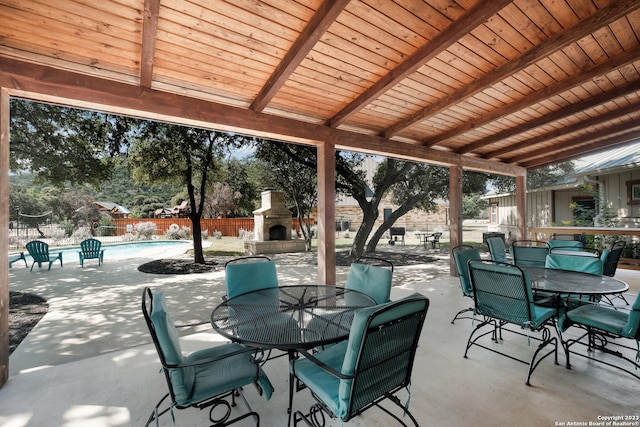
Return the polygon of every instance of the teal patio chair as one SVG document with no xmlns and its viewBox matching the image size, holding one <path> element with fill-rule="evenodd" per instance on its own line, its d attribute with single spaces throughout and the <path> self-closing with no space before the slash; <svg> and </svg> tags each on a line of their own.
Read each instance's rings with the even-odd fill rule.
<svg viewBox="0 0 640 427">
<path fill-rule="evenodd" d="M 626 245 L 626 241 L 620 241 L 613 243 L 610 249 L 606 249 L 601 253 L 601 258 L 603 265 L 603 275 L 613 277 L 617 271 L 617 267 L 623 251 Z M 607 301 L 613 305 L 613 299 L 619 298 L 623 300 L 626 305 L 630 305 L 623 294 L 617 294 L 610 296 L 606 296 Z"/>
<path fill-rule="evenodd" d="M 9 268 L 12 268 L 13 263 L 17 262 L 18 261 L 23 260 L 25 264 L 25 267 L 28 267 L 27 261 L 24 252 L 19 252 L 21 253 L 13 254 L 9 254 L 8 261 L 9 259 Z"/>
<path fill-rule="evenodd" d="M 37 263 L 40 269 L 43 263 L 48 263 L 48 270 L 50 270 L 53 263 L 58 260 L 60 261 L 60 266 L 63 267 L 62 252 L 49 253 L 49 245 L 45 242 L 37 240 L 27 242 L 26 247 L 33 261 L 30 271 L 32 271 L 35 264 Z"/>
<path fill-rule="evenodd" d="M 181 349 L 178 333 L 166 308 L 163 292 L 153 292 L 148 287 L 143 290 L 142 305 L 143 315 L 160 359 L 169 391 L 155 406 L 145 425 L 149 426 L 155 419 L 156 426 L 159 426 L 159 417 L 169 411 L 173 414 L 173 408 L 184 409 L 191 407 L 202 409 L 209 408 L 209 417 L 212 424 L 218 426 L 226 426 L 252 416 L 259 427 L 259 414 L 251 409 L 243 393 L 242 387 L 255 383 L 259 393 L 269 400 L 274 390 L 267 376 L 252 358 L 253 349 L 234 343 L 223 344 L 184 355 Z M 246 412 L 231 418 L 232 408 L 236 406 L 236 396 L 240 397 L 247 408 Z M 171 401 L 166 408 L 161 410 L 160 407 L 168 397 Z"/>
<path fill-rule="evenodd" d="M 491 237 L 486 239 L 486 242 L 489 249 L 491 259 L 495 261 L 508 263 L 512 262 L 507 256 L 507 252 L 504 240 L 500 237 Z"/>
<path fill-rule="evenodd" d="M 563 240 L 551 239 L 547 241 L 547 244 L 550 249 L 557 248 L 561 248 L 568 251 L 580 251 L 583 247 L 582 241 L 570 240 Z"/>
<path fill-rule="evenodd" d="M 544 242 L 532 240 L 517 240 L 512 243 L 511 252 L 514 264 L 520 267 L 544 267 L 549 249 L 549 246 Z"/>
<path fill-rule="evenodd" d="M 465 297 L 473 298 L 473 291 L 469 274 L 468 263 L 471 260 L 481 260 L 481 256 L 479 251 L 471 246 L 462 245 L 453 248 L 451 251 L 455 262 L 460 282 L 462 292 Z M 451 322 L 453 324 L 457 318 L 466 318 L 473 319 L 473 317 L 460 317 L 462 314 L 474 311 L 474 306 L 461 310 L 455 315 Z"/>
<path fill-rule="evenodd" d="M 571 251 L 567 251 L 562 247 L 556 247 L 550 249 L 545 259 L 545 268 L 557 269 L 564 270 L 581 272 L 590 274 L 601 275 L 603 274 L 603 264 L 601 258 L 598 256 L 585 256 L 580 254 L 580 252 Z"/>
<path fill-rule="evenodd" d="M 294 412 L 294 426 L 301 422 L 313 427 L 312 421 L 324 413 L 345 422 L 374 406 L 378 407 L 391 416 L 401 425 L 406 426 L 399 416 L 378 404 L 386 398 L 401 408 L 403 413 L 409 416 L 415 426 L 419 425 L 408 409 L 409 398 L 404 406 L 394 394 L 410 386 L 412 369 L 421 332 L 429 305 L 429 299 L 417 293 L 408 297 L 384 304 L 356 310 L 348 340 L 313 355 L 304 350 L 300 351 L 304 358 L 290 360 L 289 414 L 292 414 L 294 382 L 297 393 L 307 387 L 318 403 L 312 406 L 308 413 Z"/>
<path fill-rule="evenodd" d="M 79 251 L 79 259 L 82 268 L 84 265 L 84 261 L 88 259 L 98 259 L 98 265 L 100 266 L 103 261 L 104 251 L 101 247 L 102 244 L 100 240 L 90 238 L 84 240 L 80 243 L 81 251 Z"/>
<path fill-rule="evenodd" d="M 556 308 L 539 306 L 534 303 L 530 278 L 528 272 L 517 266 L 493 261 L 472 261 L 468 263 L 473 291 L 475 306 L 475 313 L 484 316 L 483 321 L 477 323 L 469 337 L 464 355 L 466 359 L 471 346 L 477 346 L 520 362 L 529 365 L 526 384 L 530 386 L 530 379 L 534 371 L 541 361 L 553 353 L 557 364 L 557 357 L 558 337 L 551 336 L 550 325 L 556 329 L 556 333 L 560 336 L 560 332 L 555 325 Z M 537 347 L 530 361 L 523 360 L 479 342 L 485 336 L 491 334 L 492 340 L 496 343 L 503 341 L 502 331 L 511 332 L 539 342 Z M 554 348 L 538 357 L 539 353 L 549 344 Z M 519 326 L 517 330 L 509 330 L 502 327 L 508 324 Z M 484 326 L 490 326 L 489 330 L 483 331 Z M 540 332 L 539 336 L 531 333 Z M 519 332 L 526 329 L 527 333 Z"/>
<path fill-rule="evenodd" d="M 366 256 L 356 259 L 356 263 L 352 263 L 349 270 L 345 288 L 355 290 L 366 294 L 375 300 L 376 304 L 382 304 L 390 301 L 390 295 L 392 284 L 393 271 L 394 267 L 392 262 L 381 258 Z"/>
<path fill-rule="evenodd" d="M 564 313 L 563 328 L 575 327 L 585 330 L 584 334 L 575 339 L 569 339 L 564 343 L 565 351 L 567 355 L 567 368 L 571 368 L 570 354 L 575 354 L 588 359 L 620 370 L 640 379 L 639 371 L 640 367 L 640 295 L 638 295 L 630 310 L 625 307 L 613 307 L 595 304 L 585 304 L 573 310 Z M 614 356 L 631 364 L 633 370 L 611 363 L 604 356 L 596 354 L 598 352 Z M 587 348 L 587 353 L 575 352 L 570 348 L 575 344 L 579 344 Z M 626 345 L 627 340 L 635 341 L 635 346 Z"/>
<path fill-rule="evenodd" d="M 235 259 L 225 262 L 225 280 L 227 293 L 226 298 L 231 298 L 240 294 L 260 289 L 275 288 L 279 286 L 275 262 L 264 256 L 248 256 Z"/>
</svg>

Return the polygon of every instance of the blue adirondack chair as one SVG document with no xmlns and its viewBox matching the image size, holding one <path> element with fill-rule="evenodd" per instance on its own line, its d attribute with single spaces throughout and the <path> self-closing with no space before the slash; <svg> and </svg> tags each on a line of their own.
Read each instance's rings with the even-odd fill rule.
<svg viewBox="0 0 640 427">
<path fill-rule="evenodd" d="M 35 264 L 37 263 L 40 269 L 43 263 L 48 263 L 48 270 L 50 270 L 53 263 L 59 259 L 61 267 L 63 266 L 62 253 L 61 252 L 49 253 L 49 245 L 45 242 L 36 240 L 27 243 L 26 248 L 33 260 L 33 262 L 30 270 L 32 271 Z"/>
</svg>

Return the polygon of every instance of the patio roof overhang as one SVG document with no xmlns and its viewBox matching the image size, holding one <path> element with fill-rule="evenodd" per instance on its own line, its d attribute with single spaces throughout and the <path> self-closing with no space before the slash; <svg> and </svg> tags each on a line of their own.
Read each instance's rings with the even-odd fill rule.
<svg viewBox="0 0 640 427">
<path fill-rule="evenodd" d="M 449 166 L 451 179 L 452 245 L 461 240 L 461 174 L 463 169 L 484 171 L 517 177 L 519 232 L 524 233 L 526 171 L 640 138 L 640 13 L 638 0 L 491 0 L 398 0 L 390 1 L 350 0 L 206 0 L 83 0 L 33 1 L 0 0 L 0 170 L 8 177 L 9 137 L 9 100 L 11 96 L 253 135 L 318 146 L 319 158 L 320 278 L 331 283 L 333 243 L 334 149 L 347 149 Z M 7 302 L 8 282 L 6 252 L 0 251 L 0 302 Z M 0 229 L 8 231 L 8 183 L 6 177 L 0 184 L 4 215 L 0 215 Z M 8 234 L 0 231 L 0 244 L 8 248 Z M 5 359 L 0 347 L 0 372 Z M 7 304 L 2 304 L 1 316 L 6 316 Z"/>
</svg>

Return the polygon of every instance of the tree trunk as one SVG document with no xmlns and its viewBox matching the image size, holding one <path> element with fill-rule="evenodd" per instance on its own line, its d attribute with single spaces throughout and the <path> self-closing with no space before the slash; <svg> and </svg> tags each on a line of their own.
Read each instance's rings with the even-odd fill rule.
<svg viewBox="0 0 640 427">
<path fill-rule="evenodd" d="M 194 251 L 194 263 L 204 264 L 205 262 L 202 245 L 201 214 L 192 211 L 190 214 L 190 218 L 192 222 L 193 247 Z"/>
</svg>

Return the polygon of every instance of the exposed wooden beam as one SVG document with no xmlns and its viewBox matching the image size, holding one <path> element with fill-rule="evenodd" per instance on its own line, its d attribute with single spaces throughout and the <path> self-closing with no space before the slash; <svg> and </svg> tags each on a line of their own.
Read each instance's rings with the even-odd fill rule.
<svg viewBox="0 0 640 427">
<path fill-rule="evenodd" d="M 629 142 L 640 137 L 639 123 L 629 125 L 630 130 L 626 133 L 610 136 L 614 131 L 609 129 L 599 132 L 598 135 L 603 139 L 593 142 L 597 137 L 596 135 L 588 135 L 576 142 L 574 149 L 567 150 L 547 155 L 524 162 L 522 166 L 528 169 L 534 169 L 571 160 L 588 154 L 591 152 L 612 147 L 613 146 Z M 578 142 L 582 142 L 581 146 Z"/>
<path fill-rule="evenodd" d="M 617 119 L 625 115 L 639 112 L 640 108 L 638 104 L 632 104 L 622 108 L 602 114 L 580 122 L 557 129 L 551 132 L 540 135 L 489 153 L 482 157 L 489 159 L 494 158 L 498 158 L 513 151 L 529 147 L 533 147 L 541 143 L 591 127 Z M 518 158 L 521 160 L 530 156 L 530 152 L 525 155 L 513 157 L 513 162 L 518 162 Z M 553 145 L 560 151 L 563 147 L 563 143 Z M 549 147 L 545 147 L 542 151 L 549 154 Z"/>
<path fill-rule="evenodd" d="M 386 131 L 385 136 L 391 137 L 397 134 L 402 130 L 414 124 L 424 120 L 454 105 L 463 100 L 472 96 L 515 73 L 520 71 L 543 58 L 591 34 L 594 30 L 610 23 L 639 8 L 640 4 L 637 0 L 622 0 L 613 2 L 608 6 L 603 8 L 564 31 L 552 36 L 544 42 L 512 60 L 500 66 L 469 84 L 399 122 L 392 126 Z"/>
<path fill-rule="evenodd" d="M 640 56 L 640 45 L 635 47 L 586 70 L 582 70 L 577 74 L 548 86 L 546 86 L 534 93 L 528 94 L 520 99 L 486 114 L 475 120 L 470 121 L 441 134 L 423 140 L 423 145 L 428 146 L 434 146 L 453 138 L 515 113 L 523 109 L 552 97 L 560 94 L 572 88 L 585 83 L 592 79 L 606 74 L 617 68 L 624 66 L 637 60 Z M 483 143 L 476 146 L 476 144 L 471 144 L 471 149 L 465 149 L 468 153 L 487 144 Z"/>
<path fill-rule="evenodd" d="M 9 228 L 9 188 L 10 154 L 9 145 L 10 113 L 9 102 L 10 98 L 9 91 L 5 89 L 0 89 L 0 198 L 3 202 L 0 208 L 0 226 L 3 231 L 0 235 L 0 275 L 0 388 L 6 383 L 9 377 L 9 323 L 8 318 L 10 301 L 9 292 L 8 256 L 9 240 L 8 232 Z"/>
<path fill-rule="evenodd" d="M 153 77 L 153 65 L 155 54 L 156 42 L 160 4 L 160 0 L 145 0 L 144 4 L 143 21 L 143 25 L 141 49 L 140 76 L 140 86 L 147 88 L 151 88 Z"/>
<path fill-rule="evenodd" d="M 322 36 L 350 1 L 351 0 L 325 0 L 308 24 L 306 28 L 301 33 L 290 49 L 276 68 L 250 106 L 252 110 L 260 112 L 264 109 Z"/>
<path fill-rule="evenodd" d="M 0 86 L 13 90 L 11 95 L 49 102 L 156 120 L 233 132 L 296 143 L 316 145 L 328 140 L 337 141 L 337 148 L 448 166 L 461 164 L 472 169 L 506 175 L 519 175 L 522 168 L 484 159 L 463 159 L 458 154 L 406 143 L 377 136 L 330 128 L 322 125 L 256 112 L 251 110 L 136 86 L 17 60 L 5 60 L 0 75 Z"/>
<path fill-rule="evenodd" d="M 565 107 L 554 112 L 526 122 L 506 130 L 481 139 L 458 150 L 458 154 L 465 154 L 494 143 L 514 136 L 583 111 L 588 109 L 640 90 L 640 80 L 639 80 L 622 87 L 616 88 L 612 90 Z M 507 148 L 508 152 L 514 150 L 516 146 L 525 147 L 518 144 L 514 144 Z"/>
<path fill-rule="evenodd" d="M 495 0 L 488 2 L 478 2 L 474 7 L 470 9 L 460 18 L 441 31 L 432 39 L 395 68 L 379 80 L 326 122 L 329 127 L 337 127 L 351 116 L 359 111 L 380 95 L 395 85 L 446 49 L 459 40 L 461 36 L 472 31 L 511 2 L 513 0 Z"/>
</svg>

